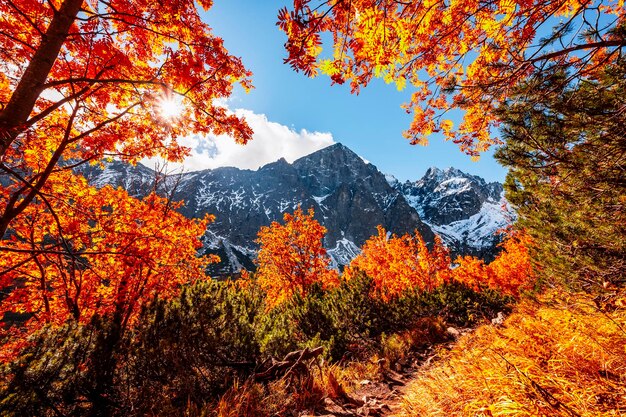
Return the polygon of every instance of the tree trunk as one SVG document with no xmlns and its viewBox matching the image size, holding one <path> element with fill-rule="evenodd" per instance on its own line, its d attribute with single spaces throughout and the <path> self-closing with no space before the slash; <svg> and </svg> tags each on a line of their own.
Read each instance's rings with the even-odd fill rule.
<svg viewBox="0 0 626 417">
<path fill-rule="evenodd" d="M 93 387 L 87 396 L 91 406 L 89 417 L 108 417 L 112 415 L 115 408 L 114 389 L 114 381 L 116 369 L 118 365 L 119 351 L 123 336 L 123 331 L 120 324 L 121 320 L 121 316 L 117 312 L 110 316 L 101 318 L 100 328 L 96 330 L 102 334 L 98 341 L 96 350 L 93 352 L 90 365 L 92 368 Z"/>
<path fill-rule="evenodd" d="M 10 99 L 6 106 L 0 113 L 0 160 L 4 155 L 15 139 L 23 130 L 47 79 L 49 73 L 55 61 L 82 6 L 83 0 L 65 0 L 59 9 L 54 15 L 52 20 Z"/>
</svg>

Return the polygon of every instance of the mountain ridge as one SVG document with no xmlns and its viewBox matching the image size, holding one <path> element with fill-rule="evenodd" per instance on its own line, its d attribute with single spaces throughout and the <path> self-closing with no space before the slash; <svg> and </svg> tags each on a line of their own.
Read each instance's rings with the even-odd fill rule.
<svg viewBox="0 0 626 417">
<path fill-rule="evenodd" d="M 422 219 L 434 232 L 438 234 L 449 248 L 459 254 L 468 254 L 491 260 L 495 254 L 494 249 L 501 240 L 497 233 L 514 222 L 516 218 L 515 212 L 505 198 L 502 184 L 497 182 L 488 182 L 478 176 L 465 173 L 451 166 L 443 170 L 435 167 L 430 167 L 421 179 L 413 182 L 409 181 L 402 183 L 398 181 L 392 184 L 405 196 L 407 201 L 419 214 Z"/>
<path fill-rule="evenodd" d="M 213 266 L 209 272 L 213 275 L 226 275 L 238 272 L 242 267 L 253 268 L 252 260 L 258 247 L 255 241 L 259 228 L 281 219 L 284 212 L 292 211 L 300 205 L 303 209 L 314 208 L 316 219 L 329 230 L 323 242 L 336 268 L 345 265 L 359 252 L 359 248 L 376 230 L 377 225 L 382 225 L 389 231 L 397 234 L 412 233 L 415 229 L 431 244 L 434 239 L 434 232 L 438 233 L 455 253 L 479 255 L 489 259 L 493 254 L 497 238 L 484 240 L 491 231 L 477 233 L 475 229 L 481 229 L 481 222 L 469 220 L 479 215 L 486 203 L 493 210 L 482 215 L 494 217 L 495 194 L 502 186 L 490 185 L 481 178 L 453 169 L 447 171 L 431 168 L 421 180 L 400 182 L 384 174 L 344 145 L 337 143 L 289 163 L 283 158 L 263 166 L 256 171 L 229 167 L 224 167 L 173 175 L 165 177 L 142 165 L 131 166 L 115 161 L 100 168 L 91 166 L 82 171 L 92 184 L 121 186 L 140 198 L 155 188 L 175 200 L 183 200 L 185 204 L 179 211 L 186 216 L 199 219 L 206 213 L 214 214 L 216 219 L 203 238 L 205 252 L 218 254 L 222 259 L 222 263 Z M 455 182 L 464 185 L 455 192 L 452 186 Z M 468 232 L 456 230 L 464 226 Z M 497 224 L 504 223 L 499 218 Z"/>
</svg>

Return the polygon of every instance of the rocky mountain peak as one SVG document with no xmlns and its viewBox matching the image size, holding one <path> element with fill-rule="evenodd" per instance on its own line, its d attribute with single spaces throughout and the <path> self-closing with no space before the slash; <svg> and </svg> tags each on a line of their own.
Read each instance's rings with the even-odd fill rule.
<svg viewBox="0 0 626 417">
<path fill-rule="evenodd" d="M 361 157 L 341 143 L 337 143 L 300 158 L 293 162 L 293 166 L 299 169 L 315 164 L 326 169 L 349 167 L 353 170 L 371 169 L 374 166 L 365 162 Z"/>
<path fill-rule="evenodd" d="M 445 243 L 457 253 L 465 253 L 480 256 L 488 259 L 493 256 L 493 249 L 500 239 L 496 232 L 511 223 L 515 216 L 512 209 L 505 200 L 502 184 L 496 182 L 488 183 L 482 178 L 451 167 L 444 170 L 431 166 L 422 178 L 414 182 L 397 183 L 394 187 L 402 193 L 409 204 L 417 211 L 424 222 L 430 226 L 432 230 L 443 238 Z"/>
<path fill-rule="evenodd" d="M 466 173 L 454 167 L 450 167 L 443 169 L 435 167 L 428 168 L 423 177 L 415 182 L 426 186 L 433 185 L 437 185 L 447 180 L 454 179 L 463 178 L 479 183 L 484 184 L 485 182 L 482 178 Z"/>
<path fill-rule="evenodd" d="M 342 144 L 338 143 L 301 158 L 290 164 L 283 158 L 262 167 L 256 171 L 233 168 L 220 168 L 182 174 L 177 179 L 172 199 L 185 201 L 180 212 L 189 217 L 203 217 L 205 213 L 215 214 L 217 220 L 210 226 L 204 239 L 206 252 L 218 254 L 224 261 L 211 270 L 211 274 L 222 275 L 238 271 L 243 266 L 250 268 L 257 249 L 255 241 L 260 227 L 282 219 L 283 213 L 292 211 L 300 205 L 303 209 L 314 208 L 316 219 L 328 229 L 324 243 L 337 266 L 345 265 L 357 254 L 361 245 L 376 232 L 376 226 L 381 225 L 391 232 L 398 234 L 411 233 L 417 229 L 427 242 L 432 242 L 436 230 L 456 253 L 471 253 L 476 247 L 492 251 L 494 241 L 483 233 L 491 233 L 493 213 L 497 211 L 495 202 L 501 193 L 501 184 L 487 184 L 481 179 L 454 169 L 441 170 L 433 167 L 418 181 L 401 183 L 391 176 L 386 176 Z M 91 182 L 100 186 L 107 184 L 134 188 L 138 197 L 154 183 L 154 172 L 140 165 L 134 167 L 114 161 L 101 169 L 91 169 L 88 176 Z M 471 233 L 458 230 L 460 222 L 469 226 Z M 486 214 L 485 209 L 489 203 L 492 211 Z"/>
<path fill-rule="evenodd" d="M 368 183 L 373 187 L 383 187 L 384 177 L 373 165 L 365 163 L 361 157 L 340 143 L 332 145 L 297 160 L 293 163 L 293 167 L 297 170 L 308 188 L 317 196 L 321 197 L 333 192 L 343 183 L 355 183 L 361 181 Z"/>
<path fill-rule="evenodd" d="M 443 174 L 443 171 L 437 167 L 432 166 L 434 167 L 429 167 L 422 178 L 422 180 L 436 180 L 440 178 Z"/>
<path fill-rule="evenodd" d="M 279 160 L 269 163 L 259 168 L 259 171 L 268 171 L 273 170 L 288 169 L 292 167 L 291 164 L 289 164 L 283 156 Z"/>
</svg>

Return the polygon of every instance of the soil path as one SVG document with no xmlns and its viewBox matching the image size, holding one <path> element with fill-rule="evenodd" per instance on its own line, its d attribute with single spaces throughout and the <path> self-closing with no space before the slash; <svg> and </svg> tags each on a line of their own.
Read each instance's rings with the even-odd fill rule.
<svg viewBox="0 0 626 417">
<path fill-rule="evenodd" d="M 379 377 L 374 381 L 367 380 L 357 381 L 359 388 L 349 394 L 346 398 L 333 400 L 329 398 L 325 399 L 324 405 L 313 415 L 323 417 L 361 417 L 366 416 L 377 417 L 394 416 L 401 409 L 402 401 L 407 385 L 421 369 L 428 366 L 432 361 L 438 359 L 432 347 L 424 352 L 414 353 L 411 357 L 401 360 L 389 367 L 382 363 Z M 452 343 L 443 345 L 437 347 L 451 348 Z M 312 416 L 311 413 L 304 416 Z"/>
<path fill-rule="evenodd" d="M 377 380 L 368 380 L 356 381 L 358 388 L 339 399 L 326 398 L 324 403 L 315 414 L 304 414 L 300 417 L 360 417 L 364 416 L 379 417 L 388 417 L 397 416 L 401 410 L 403 398 L 409 383 L 416 377 L 417 373 L 422 372 L 428 368 L 440 358 L 440 354 L 453 348 L 458 338 L 473 331 L 475 328 L 464 328 L 460 329 L 449 327 L 447 331 L 449 340 L 428 346 L 421 351 L 411 352 L 409 356 L 389 366 L 384 362 L 379 362 L 380 370 Z M 500 324 L 504 317 L 499 314 L 497 319 L 491 320 L 495 324 Z"/>
</svg>

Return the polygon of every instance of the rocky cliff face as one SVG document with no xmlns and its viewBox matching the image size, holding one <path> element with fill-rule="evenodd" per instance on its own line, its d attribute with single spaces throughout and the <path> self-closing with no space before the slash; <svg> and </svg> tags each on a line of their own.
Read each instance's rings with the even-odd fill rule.
<svg viewBox="0 0 626 417">
<path fill-rule="evenodd" d="M 429 225 L 434 232 L 440 235 L 448 247 L 458 254 L 469 254 L 491 260 L 495 254 L 495 248 L 501 239 L 497 232 L 515 221 L 515 213 L 504 197 L 502 184 L 495 182 L 487 183 L 482 178 L 464 173 L 454 167 L 443 170 L 436 168 L 429 168 L 424 176 L 419 181 L 401 183 L 391 178 L 390 183 L 403 194 L 408 204 L 416 210 L 425 223 Z"/>
<path fill-rule="evenodd" d="M 282 159 L 254 171 L 234 168 L 220 168 L 160 178 L 151 170 L 139 165 L 134 168 L 115 161 L 102 169 L 89 168 L 83 171 L 90 181 L 99 186 L 107 184 L 124 187 L 138 197 L 154 188 L 155 179 L 159 178 L 158 189 L 171 195 L 174 200 L 184 200 L 185 204 L 180 212 L 189 217 L 203 217 L 205 213 L 215 214 L 217 220 L 210 226 L 204 238 L 206 251 L 220 255 L 222 262 L 211 270 L 211 274 L 222 275 L 238 271 L 242 267 L 253 268 L 252 260 L 258 248 L 255 240 L 260 227 L 282 219 L 283 213 L 293 211 L 299 204 L 304 209 L 313 208 L 318 221 L 328 229 L 324 243 L 336 266 L 346 265 L 359 251 L 359 247 L 372 235 L 376 233 L 376 226 L 380 224 L 393 233 L 401 234 L 418 230 L 428 242 L 433 242 L 435 230 L 456 250 L 474 253 L 493 249 L 493 241 L 484 237 L 490 233 L 483 230 L 474 217 L 484 212 L 485 204 L 492 204 L 494 209 L 503 188 L 498 184 L 485 184 L 482 179 L 465 175 L 459 171 L 430 169 L 420 181 L 402 184 L 381 172 L 342 144 L 336 144 L 297 160 L 291 164 Z M 459 228 L 459 222 L 471 223 L 466 234 Z M 475 252 L 473 244 L 482 249 Z"/>
<path fill-rule="evenodd" d="M 408 204 L 400 192 L 389 185 L 384 175 L 373 165 L 365 162 L 356 154 L 341 144 L 336 144 L 295 161 L 293 165 L 298 172 L 304 187 L 313 197 L 319 208 L 320 220 L 328 230 L 325 245 L 332 249 L 341 239 L 346 239 L 360 246 L 372 235 L 376 233 L 376 226 L 380 224 L 394 233 L 402 233 L 411 232 L 417 228 L 426 240 L 432 242 L 434 236 L 431 230 L 420 219 L 416 212 Z"/>
</svg>

